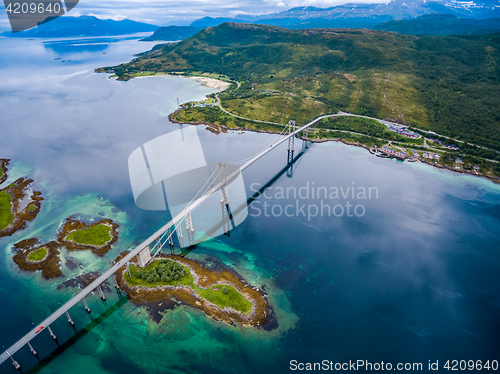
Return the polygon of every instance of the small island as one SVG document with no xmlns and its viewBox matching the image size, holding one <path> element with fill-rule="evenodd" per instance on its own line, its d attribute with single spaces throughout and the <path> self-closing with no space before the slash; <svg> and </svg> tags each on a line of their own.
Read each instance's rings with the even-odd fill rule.
<svg viewBox="0 0 500 374">
<path fill-rule="evenodd" d="M 33 181 L 32 179 L 18 178 L 15 182 L 0 190 L 0 237 L 9 236 L 13 234 L 17 231 L 23 229 L 29 221 L 33 220 L 39 212 L 41 205 L 40 201 L 42 201 L 41 192 L 35 191 L 28 198 L 28 190 Z M 8 159 L 0 159 L 0 183 L 3 183 L 7 178 L 7 171 Z"/>
<path fill-rule="evenodd" d="M 233 325 L 237 323 L 248 326 L 275 327 L 275 324 L 269 323 L 273 317 L 272 309 L 262 292 L 244 282 L 239 275 L 227 270 L 219 271 L 209 270 L 200 263 L 176 255 L 160 256 L 142 270 L 136 263 L 131 263 L 129 269 L 123 266 L 117 274 L 117 281 L 119 285 L 128 295 L 132 301 L 139 304 L 159 302 L 174 298 L 187 305 L 200 309 L 209 317 Z"/>
<path fill-rule="evenodd" d="M 86 223 L 75 220 L 68 217 L 62 229 L 58 234 L 58 241 L 64 245 L 69 251 L 80 250 L 87 250 L 89 249 L 94 253 L 102 257 L 110 250 L 112 244 L 118 240 L 118 235 L 116 231 L 119 225 L 108 219 L 105 219 L 95 223 L 88 225 Z"/>
<path fill-rule="evenodd" d="M 13 259 L 20 269 L 33 272 L 40 270 L 43 278 L 50 279 L 58 277 L 63 274 L 60 268 L 59 249 L 61 245 L 60 243 L 53 241 L 42 245 L 38 245 L 38 239 L 32 238 L 16 243 L 14 247 L 17 253 L 14 255 Z"/>
</svg>

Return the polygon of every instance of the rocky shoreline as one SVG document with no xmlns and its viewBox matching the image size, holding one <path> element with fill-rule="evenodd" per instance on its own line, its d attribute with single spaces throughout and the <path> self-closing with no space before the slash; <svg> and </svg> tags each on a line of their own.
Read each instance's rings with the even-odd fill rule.
<svg viewBox="0 0 500 374">
<path fill-rule="evenodd" d="M 217 125 L 207 122 L 182 122 L 173 118 L 173 115 L 184 108 L 171 112 L 168 117 L 169 121 L 173 123 L 193 125 L 203 125 L 207 126 L 207 130 L 215 134 L 226 133 L 229 131 L 246 131 L 271 134 L 281 134 L 277 131 L 270 131 L 246 128 L 247 127 L 235 128 L 231 128 L 221 125 Z M 441 165 L 429 162 L 425 160 L 418 159 L 406 158 L 409 162 L 420 162 L 441 169 L 463 174 L 467 174 L 488 179 L 495 183 L 500 183 L 500 178 L 494 177 L 488 175 L 467 170 L 453 168 L 445 165 Z M 375 154 L 373 150 L 369 147 L 367 145 L 355 142 L 348 142 L 340 138 L 318 139 L 307 139 L 301 136 L 297 136 L 298 139 L 306 140 L 312 143 L 339 142 L 347 145 L 360 147 L 365 149 L 372 154 Z"/>
<path fill-rule="evenodd" d="M 0 170 L 2 173 L 2 175 L 0 177 L 0 184 L 2 184 L 7 178 L 7 166 L 9 163 L 10 159 L 0 159 Z"/>
<path fill-rule="evenodd" d="M 111 245 L 119 239 L 116 230 L 120 226 L 109 219 L 105 219 L 95 223 L 88 225 L 86 223 L 74 220 L 69 217 L 57 235 L 57 240 L 64 245 L 68 251 L 83 250 L 90 250 L 94 253 L 102 257 L 111 249 Z M 80 244 L 66 239 L 71 232 L 91 228 L 99 225 L 105 225 L 111 228 L 109 232 L 111 236 L 111 240 L 101 246 L 86 244 Z"/>
<path fill-rule="evenodd" d="M 176 261 L 189 268 L 193 275 L 195 284 L 203 288 L 209 288 L 215 285 L 228 285 L 233 287 L 252 304 L 251 312 L 243 313 L 230 308 L 221 308 L 197 295 L 190 287 L 185 285 L 175 286 L 166 286 L 150 288 L 141 286 L 129 286 L 124 279 L 125 267 L 121 268 L 117 275 L 117 281 L 121 289 L 128 294 L 132 302 L 146 306 L 152 314 L 161 306 L 165 309 L 175 307 L 176 303 L 166 301 L 175 299 L 181 303 L 202 310 L 209 318 L 232 325 L 239 324 L 245 326 L 259 327 L 269 330 L 276 328 L 277 324 L 272 307 L 267 301 L 264 291 L 250 286 L 236 273 L 224 269 L 220 271 L 209 270 L 198 262 L 175 255 L 158 257 Z"/>
<path fill-rule="evenodd" d="M 20 269 L 31 272 L 41 270 L 41 274 L 44 279 L 50 279 L 58 277 L 63 274 L 60 268 L 59 249 L 62 245 L 55 241 L 40 245 L 38 245 L 38 239 L 33 238 L 31 239 L 24 240 L 14 245 L 14 247 L 17 253 L 14 255 L 13 260 Z M 33 252 L 43 247 L 47 249 L 47 255 L 41 260 L 36 262 L 27 260 L 28 255 Z"/>
</svg>

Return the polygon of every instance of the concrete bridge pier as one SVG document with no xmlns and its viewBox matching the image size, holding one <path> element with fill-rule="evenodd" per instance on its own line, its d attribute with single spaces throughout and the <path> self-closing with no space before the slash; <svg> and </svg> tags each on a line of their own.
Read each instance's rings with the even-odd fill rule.
<svg viewBox="0 0 500 374">
<path fill-rule="evenodd" d="M 16 370 L 21 370 L 21 368 L 20 364 L 16 361 L 14 359 L 7 351 L 8 356 L 11 358 L 13 365 L 14 366 Z"/>
<path fill-rule="evenodd" d="M 57 338 L 51 329 L 50 326 L 47 326 L 47 328 L 49 332 L 51 337 L 55 340 L 57 340 Z"/>
<path fill-rule="evenodd" d="M 37 352 L 36 351 L 32 346 L 29 341 L 28 343 L 27 343 L 30 349 L 31 353 L 35 356 L 37 356 Z"/>
<path fill-rule="evenodd" d="M 65 313 L 71 326 L 75 326 L 75 323 L 74 322 L 71 318 L 67 310 Z"/>
<path fill-rule="evenodd" d="M 303 131 L 303 135 L 304 139 L 302 145 L 302 146 L 306 148 L 306 149 L 309 148 L 309 142 L 307 141 L 308 137 L 309 127 L 307 128 Z"/>
<path fill-rule="evenodd" d="M 85 310 L 88 311 L 86 312 L 90 314 L 91 312 L 90 308 L 89 308 L 85 298 L 82 299 L 82 300 L 84 304 L 85 308 Z"/>
<path fill-rule="evenodd" d="M 100 295 L 100 297 L 103 301 L 107 301 L 106 300 L 105 296 L 101 287 L 101 285 L 98 285 L 97 288 Z"/>
</svg>

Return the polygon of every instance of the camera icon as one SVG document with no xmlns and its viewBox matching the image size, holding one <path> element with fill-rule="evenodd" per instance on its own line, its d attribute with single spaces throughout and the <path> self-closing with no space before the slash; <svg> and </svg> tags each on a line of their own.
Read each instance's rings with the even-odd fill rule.
<svg viewBox="0 0 500 374">
<path fill-rule="evenodd" d="M 14 33 L 30 29 L 51 21 L 67 13 L 71 10 L 78 4 L 79 0 L 4 0 L 4 3 L 13 34 Z"/>
</svg>

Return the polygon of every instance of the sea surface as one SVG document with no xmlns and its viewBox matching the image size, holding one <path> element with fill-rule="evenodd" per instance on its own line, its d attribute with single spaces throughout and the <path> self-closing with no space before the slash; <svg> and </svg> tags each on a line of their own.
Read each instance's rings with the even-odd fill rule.
<svg viewBox="0 0 500 374">
<path fill-rule="evenodd" d="M 211 268 L 232 267 L 252 285 L 265 289 L 279 327 L 270 331 L 223 324 L 206 318 L 202 312 L 182 304 L 172 310 L 159 310 L 163 317 L 159 323 L 152 321 L 147 309 L 119 299 L 113 288 L 108 289 L 106 306 L 95 294 L 88 297 L 94 320 L 79 305 L 70 311 L 78 331 L 72 330 L 64 317 L 52 325 L 59 347 L 45 330 L 31 342 L 42 360 L 38 361 L 26 347 L 14 356 L 27 373 L 289 373 L 290 361 L 343 363 L 361 359 L 373 363 L 422 363 L 425 372 L 429 362 L 439 361 L 440 372 L 447 360 L 500 360 L 500 186 L 484 179 L 439 170 L 422 164 L 377 158 L 362 149 L 337 143 L 311 144 L 307 149 L 297 140 L 295 156 L 302 153 L 291 169 L 285 172 L 250 206 L 247 219 L 230 234 L 199 245 L 188 257 L 206 262 Z M 179 102 L 201 99 L 216 91 L 188 78 L 163 76 L 120 82 L 92 71 L 96 68 L 126 62 L 155 45 L 134 39 L 106 38 L 35 40 L 0 38 L 0 157 L 10 159 L 8 184 L 20 177 L 34 178 L 34 188 L 43 192 L 42 211 L 27 228 L 0 240 L 0 349 L 5 350 L 77 292 L 75 287 L 57 288 L 64 281 L 92 271 L 104 272 L 120 252 L 132 249 L 168 221 L 168 213 L 137 209 L 130 185 L 127 160 L 133 150 L 152 139 L 180 128 L 167 120 Z M 103 259 L 89 252 L 61 252 L 63 277 L 48 281 L 36 273 L 21 272 L 12 261 L 14 243 L 34 236 L 42 242 L 53 240 L 65 219 L 71 216 L 90 222 L 108 217 L 119 224 L 119 240 Z M 250 157 L 273 141 L 277 135 L 235 132 L 216 135 L 201 126 L 196 127 L 207 162 L 232 162 Z M 281 145 L 243 172 L 248 197 L 286 167 L 286 145 Z M 0 366 L 0 373 L 14 373 L 14 367 L 8 361 Z"/>
</svg>

